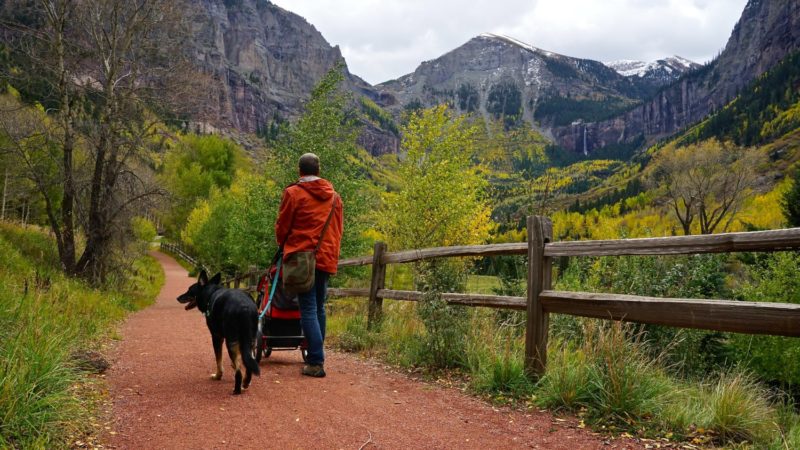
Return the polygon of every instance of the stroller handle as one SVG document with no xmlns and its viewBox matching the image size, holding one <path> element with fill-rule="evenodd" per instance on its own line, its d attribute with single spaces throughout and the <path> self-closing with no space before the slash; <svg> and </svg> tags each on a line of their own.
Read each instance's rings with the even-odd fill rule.
<svg viewBox="0 0 800 450">
<path fill-rule="evenodd" d="M 276 290 L 280 274 L 282 259 L 282 253 L 280 249 L 276 255 L 277 260 L 276 267 L 276 272 L 275 277 L 272 281 L 272 284 L 270 288 L 270 293 L 268 298 L 268 302 L 265 308 L 260 314 L 258 319 L 260 324 L 268 310 L 270 309 Z"/>
</svg>

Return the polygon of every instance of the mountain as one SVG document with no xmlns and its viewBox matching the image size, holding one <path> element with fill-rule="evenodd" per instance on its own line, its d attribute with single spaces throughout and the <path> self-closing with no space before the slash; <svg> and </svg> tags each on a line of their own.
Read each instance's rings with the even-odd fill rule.
<svg viewBox="0 0 800 450">
<path fill-rule="evenodd" d="M 578 152 L 590 152 L 607 146 L 618 145 L 644 138 L 649 142 L 671 135 L 692 125 L 730 102 L 744 87 L 789 56 L 800 49 L 800 3 L 794 0 L 749 0 L 724 49 L 715 60 L 699 69 L 687 74 L 635 108 L 611 118 L 561 126 L 552 130 L 553 137 L 560 146 Z"/>
<path fill-rule="evenodd" d="M 349 72 L 338 46 L 331 46 L 317 29 L 303 18 L 264 0 L 201 0 L 193 4 L 193 10 L 189 12 L 193 35 L 192 47 L 188 50 L 198 68 L 211 79 L 208 91 L 197 95 L 206 95 L 205 110 L 193 118 L 195 127 L 202 130 L 229 129 L 247 133 L 258 133 L 277 123 L 297 118 L 317 82 L 336 64 L 343 64 L 346 76 L 345 88 L 358 95 L 380 102 L 379 96 L 370 85 Z M 362 145 L 376 154 L 397 150 L 398 140 L 395 134 L 368 124 L 361 137 Z"/>
<path fill-rule="evenodd" d="M 647 68 L 646 76 L 636 77 L 626 76 L 598 61 L 575 58 L 540 49 L 507 36 L 486 33 L 472 39 L 463 45 L 434 60 L 424 62 L 412 73 L 376 86 L 386 98 L 395 98 L 387 105 L 395 115 L 407 108 L 445 103 L 449 103 L 462 112 L 476 112 L 487 118 L 502 118 L 508 122 L 526 121 L 539 124 L 546 133 L 550 127 L 568 125 L 578 120 L 601 120 L 618 114 L 635 106 L 694 66 L 690 61 L 683 65 L 676 59 L 663 60 L 660 64 Z"/>
<path fill-rule="evenodd" d="M 685 73 L 702 67 L 701 65 L 676 55 L 674 56 L 647 63 L 643 61 L 629 60 L 621 60 L 606 62 L 603 63 L 614 70 L 621 75 L 627 77 L 637 77 L 644 80 L 652 80 L 663 84 L 667 84 L 678 79 Z"/>
</svg>

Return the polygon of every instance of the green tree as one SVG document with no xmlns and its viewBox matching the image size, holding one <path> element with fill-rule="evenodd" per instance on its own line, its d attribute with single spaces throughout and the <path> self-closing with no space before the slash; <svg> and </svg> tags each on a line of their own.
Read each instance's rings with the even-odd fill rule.
<svg viewBox="0 0 800 450">
<path fill-rule="evenodd" d="M 268 264 L 277 247 L 275 242 L 273 228 L 276 218 L 281 193 L 272 181 L 263 176 L 244 173 L 240 171 L 230 189 L 223 191 L 215 189 L 209 200 L 201 200 L 189 216 L 186 225 L 181 233 L 182 240 L 191 246 L 203 262 L 211 267 L 224 269 L 231 272 L 245 269 L 252 264 L 263 268 Z"/>
<path fill-rule="evenodd" d="M 378 220 L 378 228 L 392 250 L 482 243 L 488 237 L 491 226 L 489 205 L 485 194 L 488 183 L 474 164 L 476 127 L 468 125 L 463 117 L 454 117 L 445 105 L 414 113 L 402 131 L 402 148 L 406 155 L 398 170 L 400 182 L 399 191 L 384 194 L 384 206 Z"/>
<path fill-rule="evenodd" d="M 460 85 L 457 94 L 459 103 L 459 107 L 461 111 L 469 113 L 477 111 L 480 101 L 479 93 L 476 88 L 469 83 Z"/>
<path fill-rule="evenodd" d="M 195 206 L 198 200 L 208 198 L 213 189 L 228 189 L 231 185 L 236 169 L 243 157 L 243 152 L 233 141 L 212 135 L 202 136 L 188 135 L 180 138 L 178 145 L 167 154 L 161 177 L 165 185 L 169 187 L 172 203 L 163 220 L 169 234 L 176 235 L 185 224 L 190 212 Z"/>
<path fill-rule="evenodd" d="M 321 177 L 330 180 L 341 197 L 344 205 L 344 235 L 342 241 L 342 255 L 354 256 L 365 253 L 368 249 L 368 243 L 362 235 L 369 225 L 367 215 L 373 208 L 375 201 L 374 189 L 367 180 L 366 174 L 357 163 L 362 153 L 356 142 L 360 129 L 357 111 L 351 96 L 342 90 L 341 85 L 344 79 L 343 66 L 339 64 L 326 74 L 314 89 L 303 114 L 297 123 L 288 127 L 278 140 L 274 159 L 268 163 L 269 178 L 274 181 L 278 191 L 298 179 L 298 157 L 307 152 L 317 153 L 321 162 Z"/>
<path fill-rule="evenodd" d="M 501 82 L 492 86 L 489 91 L 486 102 L 486 109 L 489 113 L 493 114 L 496 119 L 502 118 L 506 127 L 510 127 L 519 123 L 522 115 L 522 94 L 514 81 L 509 79 Z"/>
<path fill-rule="evenodd" d="M 781 204 L 787 223 L 790 227 L 800 227 L 800 166 L 797 166 L 791 176 L 792 178 L 792 183 L 790 187 L 783 195 L 781 200 Z"/>
</svg>

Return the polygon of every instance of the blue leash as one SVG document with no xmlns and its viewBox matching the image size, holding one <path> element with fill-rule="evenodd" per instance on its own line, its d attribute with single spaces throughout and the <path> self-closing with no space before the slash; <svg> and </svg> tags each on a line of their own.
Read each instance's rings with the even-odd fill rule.
<svg viewBox="0 0 800 450">
<path fill-rule="evenodd" d="M 282 260 L 282 256 L 278 258 L 276 266 L 276 270 L 275 277 L 272 281 L 268 302 L 266 306 L 259 316 L 259 324 L 260 324 L 265 314 L 269 310 L 275 294 L 280 274 Z"/>
</svg>

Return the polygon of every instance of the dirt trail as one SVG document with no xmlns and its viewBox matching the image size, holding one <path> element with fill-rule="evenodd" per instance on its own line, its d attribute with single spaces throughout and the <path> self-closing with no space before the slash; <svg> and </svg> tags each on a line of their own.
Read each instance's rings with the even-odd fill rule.
<svg viewBox="0 0 800 450">
<path fill-rule="evenodd" d="M 262 374 L 242 396 L 231 396 L 233 383 L 229 362 L 225 356 L 225 374 L 222 381 L 209 380 L 214 362 L 210 339 L 203 317 L 196 310 L 186 311 L 174 300 L 192 281 L 174 259 L 155 252 L 166 272 L 166 282 L 155 305 L 131 316 L 121 328 L 123 339 L 113 355 L 113 366 L 107 376 L 112 394 L 114 421 L 113 434 L 107 434 L 103 440 L 109 448 L 132 449 L 295 449 L 444 448 L 547 448 L 558 449 L 641 448 L 639 443 L 624 441 L 607 442 L 585 430 L 569 427 L 545 413 L 526 413 L 493 407 L 458 391 L 412 380 L 384 369 L 376 362 L 364 361 L 355 356 L 329 351 L 327 355 L 326 378 L 316 379 L 300 376 L 302 362 L 299 351 L 277 352 L 261 363 Z"/>
</svg>

